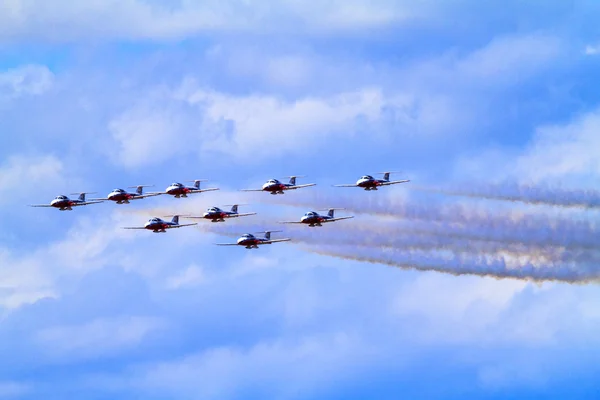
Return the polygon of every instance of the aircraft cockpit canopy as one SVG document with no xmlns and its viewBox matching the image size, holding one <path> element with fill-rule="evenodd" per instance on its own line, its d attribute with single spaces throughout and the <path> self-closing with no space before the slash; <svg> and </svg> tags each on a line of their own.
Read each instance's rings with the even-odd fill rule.
<svg viewBox="0 0 600 400">
<path fill-rule="evenodd" d="M 267 182 L 271 184 L 279 183 L 280 182 L 276 179 L 271 179 Z"/>
<path fill-rule="evenodd" d="M 60 195 L 55 198 L 57 200 L 66 200 L 67 198 L 67 197 L 63 195 Z"/>
<path fill-rule="evenodd" d="M 183 184 L 176 182 L 175 182 L 171 184 L 171 186 L 178 187 L 182 187 L 183 185 Z"/>
<path fill-rule="evenodd" d="M 313 211 L 309 211 L 311 212 L 308 212 L 304 215 L 307 216 L 313 216 L 317 215 L 317 213 Z"/>
<path fill-rule="evenodd" d="M 160 222 L 160 219 L 155 217 L 153 218 L 152 219 L 151 217 L 150 222 Z"/>
<path fill-rule="evenodd" d="M 361 179 L 364 180 L 372 180 L 373 178 L 372 176 L 366 175 L 367 176 L 362 176 Z"/>
<path fill-rule="evenodd" d="M 115 193 L 123 193 L 124 191 L 123 189 L 117 188 L 112 191 Z"/>
<path fill-rule="evenodd" d="M 255 236 L 251 234 L 245 234 L 243 235 L 242 236 L 242 237 L 247 238 L 252 238 Z"/>
<path fill-rule="evenodd" d="M 212 207 L 208 209 L 208 212 L 218 212 L 221 210 L 217 207 Z"/>
</svg>

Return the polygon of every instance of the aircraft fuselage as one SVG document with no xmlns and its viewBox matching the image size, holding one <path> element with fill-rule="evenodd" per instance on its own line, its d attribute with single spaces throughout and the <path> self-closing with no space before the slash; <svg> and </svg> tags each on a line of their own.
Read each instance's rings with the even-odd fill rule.
<svg viewBox="0 0 600 400">
<path fill-rule="evenodd" d="M 242 237 L 244 238 L 240 238 L 237 240 L 237 244 L 245 247 L 250 249 L 251 248 L 258 248 L 258 244 L 265 242 L 265 240 L 260 238 L 246 238 Z"/>
<path fill-rule="evenodd" d="M 382 185 L 386 181 L 375 179 L 359 179 L 356 183 L 357 186 L 365 189 L 366 190 L 377 190 L 377 187 Z"/>
<path fill-rule="evenodd" d="M 80 202 L 77 200 L 66 199 L 62 200 L 56 199 L 51 201 L 50 205 L 53 207 L 57 208 L 62 211 L 65 210 L 72 210 L 72 208 L 71 207 Z"/>
<path fill-rule="evenodd" d="M 316 226 L 321 226 L 321 223 L 326 220 L 330 218 L 326 216 L 316 215 L 318 216 L 303 216 L 300 221 L 302 223 L 307 224 L 311 227 Z"/>
<path fill-rule="evenodd" d="M 279 182 L 280 183 L 265 183 L 262 188 L 263 191 L 266 191 L 271 193 L 272 194 L 284 194 L 284 190 L 286 190 L 291 185 Z"/>
<path fill-rule="evenodd" d="M 130 199 L 132 199 L 137 196 L 136 195 L 129 193 L 111 193 L 108 197 L 107 196 L 108 200 L 114 201 L 118 203 L 128 203 Z"/>
<path fill-rule="evenodd" d="M 203 214 L 203 218 L 206 219 L 212 220 L 212 222 L 224 222 L 224 218 L 227 218 L 230 214 L 230 213 L 223 211 L 219 211 L 221 212 L 207 212 Z"/>
<path fill-rule="evenodd" d="M 146 229 L 151 230 L 156 233 L 159 232 L 166 232 L 166 229 L 173 224 L 163 221 L 161 222 L 150 222 L 145 224 L 144 227 Z"/>
<path fill-rule="evenodd" d="M 183 197 L 187 197 L 187 194 L 193 192 L 194 190 L 193 188 L 185 187 L 179 187 L 171 186 L 167 188 L 166 192 L 167 194 L 175 196 L 176 198 Z"/>
</svg>

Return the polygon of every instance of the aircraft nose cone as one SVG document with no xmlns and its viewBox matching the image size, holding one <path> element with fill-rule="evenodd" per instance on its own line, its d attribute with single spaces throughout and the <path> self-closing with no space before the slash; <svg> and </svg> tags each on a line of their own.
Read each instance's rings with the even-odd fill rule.
<svg viewBox="0 0 600 400">
<path fill-rule="evenodd" d="M 204 214 L 203 212 L 203 217 L 206 218 L 207 218 L 211 215 L 209 213 L 205 212 Z"/>
</svg>

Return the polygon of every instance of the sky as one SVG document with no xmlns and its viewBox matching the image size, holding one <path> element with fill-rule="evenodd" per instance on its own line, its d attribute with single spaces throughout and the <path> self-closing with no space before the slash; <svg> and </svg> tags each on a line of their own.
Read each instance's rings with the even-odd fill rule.
<svg viewBox="0 0 600 400">
<path fill-rule="evenodd" d="M 367 0 L 211 0 L 199 2 L 188 0 L 1 0 L 0 5 L 0 201 L 0 364 L 0 399 L 394 399 L 597 399 L 600 395 L 599 209 L 600 205 L 600 95 L 595 86 L 600 63 L 600 3 L 591 1 Z M 87 191 L 103 198 L 113 189 L 153 183 L 149 191 L 163 191 L 170 183 L 196 179 L 220 190 L 178 199 L 162 195 L 122 205 L 106 202 L 63 212 L 27 205 L 49 203 L 56 195 Z M 256 215 L 216 224 L 206 221 L 162 234 L 121 229 L 174 213 L 200 215 L 207 207 L 235 204 Z M 342 207 L 338 214 L 356 217 L 317 228 L 283 226 L 278 222 L 298 220 L 306 211 Z M 293 240 L 253 250 L 213 245 L 266 229 L 284 231 L 272 235 Z M 291 175 L 316 186 L 276 196 L 238 191 Z M 331 186 L 393 170 L 392 178 L 411 180 L 373 192 Z"/>
</svg>

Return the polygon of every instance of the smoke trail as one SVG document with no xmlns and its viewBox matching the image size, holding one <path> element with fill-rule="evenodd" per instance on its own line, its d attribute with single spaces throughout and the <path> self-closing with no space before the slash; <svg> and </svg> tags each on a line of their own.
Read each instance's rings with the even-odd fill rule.
<svg viewBox="0 0 600 400">
<path fill-rule="evenodd" d="M 407 252 L 403 253 L 392 251 L 380 252 L 374 255 L 370 249 L 354 248 L 340 248 L 312 247 L 305 250 L 315 253 L 339 258 L 364 262 L 388 265 L 404 269 L 424 271 L 432 271 L 450 274 L 457 276 L 464 275 L 471 275 L 498 278 L 510 278 L 534 281 L 552 281 L 570 283 L 596 283 L 600 281 L 600 268 L 590 268 L 582 269 L 572 265 L 527 263 L 516 266 L 511 266 L 506 257 L 482 257 L 454 256 L 446 258 L 432 257 L 428 254 L 420 252 Z"/>
<path fill-rule="evenodd" d="M 453 204 L 433 205 L 415 201 L 375 195 L 367 196 L 354 196 L 320 193 L 313 192 L 304 196 L 275 197 L 264 200 L 268 203 L 281 205 L 305 207 L 313 207 L 317 205 L 330 205 L 343 208 L 355 214 L 363 214 L 416 220 L 439 221 L 459 223 L 474 223 L 484 219 L 490 220 L 494 218 L 502 220 L 519 218 L 531 221 L 549 221 L 550 217 L 546 215 L 535 215 L 527 214 L 523 211 L 513 211 L 502 214 L 498 213 L 492 214 L 489 210 L 476 208 L 471 205 L 459 204 Z M 572 222 L 572 220 L 561 220 L 552 216 L 552 220 L 565 224 Z"/>
<path fill-rule="evenodd" d="M 584 248 L 596 248 L 600 246 L 599 225 L 593 221 L 572 220 L 545 215 L 531 215 L 515 212 L 492 213 L 485 210 L 477 210 L 458 205 L 442 206 L 423 205 L 405 201 L 399 202 L 390 198 L 356 197 L 347 198 L 340 196 L 334 204 L 346 208 L 350 213 L 376 216 L 391 217 L 415 221 L 408 225 L 400 225 L 394 230 L 386 229 L 391 235 L 400 231 L 407 232 L 436 234 L 476 240 L 490 240 L 511 243 L 525 242 L 538 245 L 572 246 Z M 299 197 L 271 200 L 276 203 L 288 205 L 333 204 L 323 194 L 315 194 L 311 200 Z M 377 220 L 372 223 L 382 227 L 387 226 L 385 222 Z"/>
<path fill-rule="evenodd" d="M 295 229 L 286 229 L 285 237 L 291 237 L 293 242 L 310 245 L 306 250 L 338 257 L 393 265 L 423 270 L 432 270 L 460 275 L 465 274 L 538 280 L 558 280 L 567 282 L 594 281 L 597 277 L 597 272 L 591 264 L 598 265 L 598 255 L 596 249 L 600 248 L 600 237 L 595 224 L 589 221 L 573 221 L 546 216 L 508 213 L 501 215 L 483 210 L 479 211 L 457 206 L 435 207 L 407 202 L 399 203 L 389 199 L 371 197 L 368 208 L 358 200 L 341 198 L 346 204 L 340 204 L 340 197 L 334 205 L 351 209 L 356 208 L 375 217 L 396 217 L 392 220 L 377 218 L 342 221 L 316 228 L 299 227 Z M 273 220 L 252 216 L 250 220 L 236 219 L 232 222 L 216 224 L 201 220 L 197 228 L 207 232 L 236 237 L 243 233 L 250 233 L 284 227 L 275 224 Z M 149 210 L 131 210 L 137 213 L 166 215 L 173 212 L 162 209 Z M 341 245 L 340 250 L 329 254 L 322 248 L 323 243 Z M 283 199 L 285 204 L 306 200 L 290 197 Z M 517 260 L 519 267 L 511 266 L 507 260 Z M 440 258 L 440 254 L 446 254 L 451 258 Z M 398 253 L 400 248 L 410 253 Z"/>
<path fill-rule="evenodd" d="M 532 246 L 526 243 L 507 243 L 468 238 L 452 237 L 426 233 L 416 234 L 403 232 L 392 234 L 372 229 L 375 227 L 356 224 L 352 226 L 343 224 L 337 227 L 329 226 L 321 228 L 300 227 L 285 232 L 284 236 L 291 238 L 293 243 L 298 243 L 316 246 L 325 245 L 337 245 L 367 247 L 373 250 L 390 249 L 441 251 L 457 254 L 470 254 L 505 255 L 528 262 L 550 262 L 589 263 L 600 263 L 600 256 L 596 250 L 586 250 L 549 246 Z M 207 232 L 233 237 L 237 237 L 239 233 L 239 227 L 226 227 L 211 225 L 205 225 L 199 228 Z M 256 232 L 261 227 L 254 225 L 243 226 L 247 232 Z"/>
<path fill-rule="evenodd" d="M 543 205 L 589 209 L 600 209 L 600 191 L 594 190 L 569 190 L 539 186 L 527 185 L 519 185 L 515 183 L 505 183 L 507 184 L 497 185 L 488 184 L 466 185 L 452 189 L 443 189 L 431 187 L 422 187 L 414 186 L 413 189 L 429 192 L 446 194 L 445 195 L 508 201 L 537 205 Z"/>
</svg>

